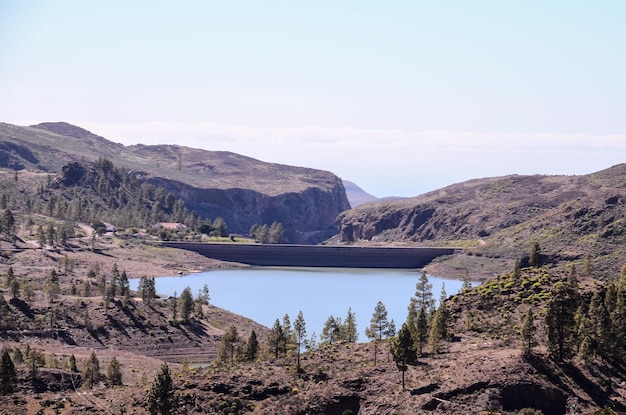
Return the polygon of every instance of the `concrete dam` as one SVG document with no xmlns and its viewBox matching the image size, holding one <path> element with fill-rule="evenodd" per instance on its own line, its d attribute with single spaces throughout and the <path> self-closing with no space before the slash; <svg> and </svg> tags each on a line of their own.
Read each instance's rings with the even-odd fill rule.
<svg viewBox="0 0 626 415">
<path fill-rule="evenodd" d="M 436 257 L 458 253 L 461 249 L 432 247 L 366 247 L 314 245 L 268 244 L 229 244 L 209 243 L 175 242 L 163 241 L 160 246 L 189 250 L 199 253 L 207 257 L 225 261 L 260 266 L 309 267 L 377 268 L 388 268 L 407 269 L 420 268 L 428 264 Z"/>
</svg>

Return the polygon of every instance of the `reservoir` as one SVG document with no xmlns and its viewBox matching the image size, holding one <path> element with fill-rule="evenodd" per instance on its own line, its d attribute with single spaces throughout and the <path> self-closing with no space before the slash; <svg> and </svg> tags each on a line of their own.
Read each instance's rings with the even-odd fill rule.
<svg viewBox="0 0 626 415">
<path fill-rule="evenodd" d="M 271 329 L 277 317 L 281 322 L 284 315 L 288 314 L 292 323 L 301 310 L 306 323 L 307 339 L 314 334 L 318 342 L 325 322 L 331 315 L 345 320 L 349 307 L 355 313 L 360 342 L 370 341 L 364 334 L 377 302 L 381 301 L 387 309 L 389 322 L 393 319 L 398 331 L 406 319 L 410 299 L 415 293 L 415 286 L 421 274 L 418 270 L 339 268 L 296 268 L 250 267 L 241 269 L 209 271 L 181 277 L 177 276 L 156 278 L 156 289 L 159 294 L 170 296 L 190 286 L 194 298 L 206 283 L 209 289 L 211 304 L 249 318 Z M 458 293 L 462 285 L 462 281 L 427 276 L 432 286 L 433 297 L 438 301 L 443 284 L 448 296 Z M 132 279 L 130 289 L 136 289 L 139 279 Z"/>
</svg>

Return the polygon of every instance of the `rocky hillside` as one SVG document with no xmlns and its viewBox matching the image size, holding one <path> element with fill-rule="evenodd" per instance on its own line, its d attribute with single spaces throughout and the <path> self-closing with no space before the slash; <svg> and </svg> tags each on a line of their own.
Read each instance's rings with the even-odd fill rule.
<svg viewBox="0 0 626 415">
<path fill-rule="evenodd" d="M 275 220 L 285 226 L 285 235 L 290 242 L 320 242 L 336 233 L 335 217 L 350 207 L 342 182 L 338 177 L 329 172 L 306 168 L 267 163 L 233 153 L 202 150 L 175 145 L 147 146 L 143 145 L 125 146 L 114 143 L 78 127 L 65 123 L 44 123 L 30 127 L 22 127 L 0 123 L 0 167 L 18 170 L 24 169 L 56 173 L 60 172 L 63 166 L 73 161 L 93 161 L 105 156 L 116 166 L 137 173 L 140 179 L 166 189 L 203 217 L 211 219 L 224 218 L 231 233 L 246 233 L 254 223 L 270 225 Z"/>
<path fill-rule="evenodd" d="M 488 257 L 513 260 L 527 255 L 533 242 L 539 242 L 547 261 L 582 261 L 586 255 L 592 256 L 598 273 L 608 275 L 616 273 L 623 263 L 624 253 L 623 244 L 626 240 L 626 163 L 596 173 L 582 176 L 512 176 L 478 179 L 454 185 L 410 199 L 365 205 L 341 214 L 338 219 L 340 230 L 339 239 L 343 242 L 408 242 L 426 245 L 455 245 L 467 248 L 466 252 Z"/>
</svg>

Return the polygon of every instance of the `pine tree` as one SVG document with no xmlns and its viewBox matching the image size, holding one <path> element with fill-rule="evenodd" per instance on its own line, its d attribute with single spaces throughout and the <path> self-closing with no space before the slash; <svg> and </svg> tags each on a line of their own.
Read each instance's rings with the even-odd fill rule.
<svg viewBox="0 0 626 415">
<path fill-rule="evenodd" d="M 445 288 L 445 283 L 442 287 L 439 304 L 439 308 L 435 311 L 430 331 L 429 340 L 431 344 L 431 350 L 433 354 L 438 352 L 441 342 L 447 340 L 449 336 L 448 330 L 449 314 L 446 303 L 447 295 Z"/>
<path fill-rule="evenodd" d="M 388 335 L 389 323 L 387 316 L 388 314 L 386 308 L 382 302 L 378 301 L 371 318 L 370 322 L 370 326 L 366 329 L 365 333 L 368 338 L 374 341 L 374 364 L 376 367 L 377 361 L 378 343 L 386 336 Z"/>
<path fill-rule="evenodd" d="M 113 357 L 107 369 L 107 378 L 111 386 L 123 386 L 121 368 L 119 363 L 115 357 Z"/>
<path fill-rule="evenodd" d="M 625 331 L 626 321 L 626 292 L 620 281 L 617 290 L 615 309 L 611 316 L 612 328 L 612 332 L 614 333 L 617 350 L 618 357 L 623 356 L 623 352 L 626 341 L 626 335 Z"/>
<path fill-rule="evenodd" d="M 47 240 L 48 244 L 54 247 L 55 246 L 56 234 L 55 228 L 53 223 L 49 223 L 47 228 L 46 235 Z"/>
<path fill-rule="evenodd" d="M 590 320 L 593 343 L 595 347 L 594 351 L 604 358 L 611 357 L 612 345 L 612 336 L 610 316 L 600 293 L 595 291 L 590 302 L 588 315 Z"/>
<path fill-rule="evenodd" d="M 241 341 L 239 334 L 235 326 L 231 325 L 230 327 L 222 337 L 218 349 L 218 355 L 217 357 L 218 361 L 225 362 L 230 360 L 230 364 L 233 365 L 237 356 L 238 349 L 237 346 Z"/>
<path fill-rule="evenodd" d="M 0 394 L 5 395 L 10 394 L 16 391 L 18 382 L 17 373 L 15 367 L 7 349 L 4 349 L 2 355 L 0 359 Z"/>
<path fill-rule="evenodd" d="M 540 246 L 538 242 L 534 242 L 532 246 L 530 254 L 529 261 L 530 266 L 537 268 L 541 266 L 542 264 L 541 250 Z"/>
<path fill-rule="evenodd" d="M 130 291 L 129 281 L 128 276 L 125 270 L 123 270 L 120 276 L 120 295 L 124 297 L 128 295 Z"/>
<path fill-rule="evenodd" d="M 14 242 L 15 238 L 15 234 L 16 222 L 14 217 L 10 209 L 6 207 L 2 215 L 1 222 L 1 227 L 2 231 L 6 234 L 7 238 Z"/>
<path fill-rule="evenodd" d="M 8 270 L 7 268 L 6 281 L 6 287 L 9 288 L 10 288 L 14 280 L 16 279 L 13 268 L 12 266 L 9 266 Z"/>
<path fill-rule="evenodd" d="M 114 263 L 111 274 L 111 281 L 109 287 L 112 300 L 113 299 L 119 294 L 120 278 L 121 277 L 118 265 L 117 263 Z"/>
<path fill-rule="evenodd" d="M 83 370 L 83 374 L 84 386 L 91 389 L 101 380 L 101 375 L 99 361 L 96 356 L 95 352 L 92 352 L 88 360 L 85 364 Z"/>
<path fill-rule="evenodd" d="M 202 303 L 205 305 L 209 305 L 210 301 L 210 297 L 209 288 L 207 284 L 206 283 L 203 287 L 201 294 L 201 295 L 198 296 L 202 299 Z"/>
<path fill-rule="evenodd" d="M 576 333 L 578 341 L 578 358 L 584 362 L 588 362 L 593 357 L 595 348 L 592 336 L 591 322 L 587 315 L 583 311 L 580 306 L 575 316 L 577 327 Z"/>
<path fill-rule="evenodd" d="M 18 298 L 20 294 L 20 284 L 18 280 L 17 279 L 13 279 L 9 288 L 12 298 Z"/>
<path fill-rule="evenodd" d="M 386 337 L 395 337 L 396 335 L 396 325 L 394 319 L 392 319 L 389 323 L 388 329 L 386 333 Z"/>
<path fill-rule="evenodd" d="M 38 243 L 40 248 L 43 249 L 46 245 L 46 239 L 44 231 L 42 226 L 40 225 L 38 228 Z"/>
<path fill-rule="evenodd" d="M 275 322 L 270 332 L 268 338 L 269 347 L 270 351 L 276 359 L 282 354 L 286 353 L 286 341 L 283 329 L 278 318 Z"/>
<path fill-rule="evenodd" d="M 188 323 L 190 320 L 190 315 L 193 310 L 194 306 L 194 302 L 191 291 L 190 287 L 186 287 L 181 293 L 180 297 L 178 298 L 178 302 L 177 306 L 181 317 L 184 323 Z"/>
<path fill-rule="evenodd" d="M 10 328 L 13 324 L 13 318 L 11 314 L 11 311 L 2 293 L 0 293 L 0 328 Z"/>
<path fill-rule="evenodd" d="M 408 364 L 416 360 L 415 350 L 413 346 L 413 341 L 410 330 L 405 322 L 400 330 L 397 337 L 395 337 L 391 347 L 394 363 L 395 361 L 397 367 L 402 373 L 402 387 L 405 391 L 405 373 L 408 367 Z"/>
<path fill-rule="evenodd" d="M 590 254 L 586 255 L 583 267 L 583 272 L 585 276 L 589 277 L 593 277 L 594 273 L 594 269 L 593 260 Z"/>
<path fill-rule="evenodd" d="M 463 283 L 461 288 L 461 292 L 464 293 L 470 291 L 472 288 L 472 284 L 469 276 L 469 272 L 466 267 L 463 279 Z"/>
<path fill-rule="evenodd" d="M 294 347 L 294 333 L 293 333 L 289 315 L 285 314 L 283 318 L 282 326 L 285 339 L 285 345 L 286 355 L 290 355 L 293 351 Z"/>
<path fill-rule="evenodd" d="M 431 347 L 431 352 L 434 354 L 439 352 L 440 346 L 442 341 L 446 339 L 447 335 L 447 328 L 448 312 L 444 301 L 440 306 L 435 312 L 430 330 L 429 340 Z"/>
<path fill-rule="evenodd" d="M 147 305 L 151 305 L 156 295 L 155 279 L 152 277 L 150 278 L 145 276 L 140 278 L 140 281 L 138 286 L 138 290 L 142 299 L 143 303 Z"/>
<path fill-rule="evenodd" d="M 23 363 L 24 362 L 24 358 L 22 353 L 20 349 L 17 347 L 15 347 L 13 351 L 13 362 L 18 365 Z"/>
<path fill-rule="evenodd" d="M 69 359 L 68 366 L 69 370 L 72 372 L 78 372 L 78 370 L 75 356 L 72 354 Z"/>
<path fill-rule="evenodd" d="M 432 290 L 432 284 L 428 280 L 427 273 L 423 271 L 417 284 L 416 285 L 416 291 L 415 295 L 417 303 L 416 309 L 423 307 L 425 307 L 427 312 L 431 313 L 435 306 L 435 301 L 433 297 Z"/>
<path fill-rule="evenodd" d="M 531 309 L 529 309 L 525 316 L 521 331 L 521 345 L 524 356 L 530 356 L 532 352 L 532 348 L 537 345 L 535 338 L 536 328 L 534 322 L 535 317 Z"/>
<path fill-rule="evenodd" d="M 358 335 L 356 319 L 355 313 L 349 308 L 345 321 L 343 326 L 345 334 L 342 336 L 344 340 L 350 343 L 356 343 L 358 340 Z"/>
<path fill-rule="evenodd" d="M 48 300 L 50 304 L 54 303 L 57 297 L 60 292 L 60 287 L 58 275 L 54 269 L 52 269 L 47 280 L 45 289 L 48 296 Z"/>
<path fill-rule="evenodd" d="M 167 364 L 163 363 L 152 384 L 148 392 L 146 399 L 146 407 L 151 415 L 168 415 L 172 414 L 176 406 L 176 401 L 173 388 L 173 382 L 171 377 L 171 373 Z"/>
<path fill-rule="evenodd" d="M 519 285 L 521 278 L 521 261 L 518 259 L 516 259 L 513 270 L 512 275 L 514 281 L 516 285 Z"/>
<path fill-rule="evenodd" d="M 252 330 L 245 347 L 244 358 L 246 361 L 251 362 L 255 361 L 258 356 L 259 352 L 259 345 L 258 341 L 257 336 L 254 330 Z"/>
<path fill-rule="evenodd" d="M 556 282 L 551 289 L 551 295 L 547 307 L 545 319 L 548 337 L 548 347 L 551 357 L 557 360 L 562 360 L 572 355 L 574 336 L 574 315 L 578 307 L 577 300 L 577 293 L 572 289 L 570 285 L 562 282 Z"/>
<path fill-rule="evenodd" d="M 574 289 L 577 290 L 579 289 L 579 284 L 576 266 L 574 264 L 570 264 L 569 268 L 568 281 L 569 285 Z"/>
<path fill-rule="evenodd" d="M 297 316 L 294 322 L 294 335 L 296 343 L 297 364 L 296 369 L 297 373 L 301 372 L 300 361 L 300 353 L 304 339 L 306 338 L 306 324 L 303 315 L 302 311 L 300 311 Z"/>
<path fill-rule="evenodd" d="M 201 319 L 204 318 L 204 312 L 203 305 L 202 301 L 198 298 L 197 297 L 194 301 L 194 312 L 197 317 Z"/>
<path fill-rule="evenodd" d="M 410 300 L 406 322 L 407 326 L 411 332 L 412 337 L 416 342 L 417 336 L 417 325 L 418 317 L 417 300 L 414 296 Z"/>
<path fill-rule="evenodd" d="M 29 359 L 28 364 L 28 377 L 31 382 L 31 386 L 35 387 L 39 379 L 38 367 L 37 363 L 35 359 Z"/>
<path fill-rule="evenodd" d="M 169 298 L 170 307 L 172 312 L 172 321 L 176 322 L 177 321 L 178 311 L 178 300 L 177 293 L 178 292 L 174 291 L 173 296 Z"/>
<path fill-rule="evenodd" d="M 326 321 L 320 335 L 320 340 L 324 343 L 332 344 L 336 342 L 340 336 L 340 329 L 337 323 L 335 318 L 331 315 Z"/>
<path fill-rule="evenodd" d="M 428 337 L 429 333 L 428 328 L 428 322 L 425 309 L 426 308 L 422 307 L 418 315 L 416 327 L 415 337 L 414 341 L 416 345 L 416 349 L 420 356 L 424 355 L 423 354 L 423 349 L 427 342 Z"/>
</svg>

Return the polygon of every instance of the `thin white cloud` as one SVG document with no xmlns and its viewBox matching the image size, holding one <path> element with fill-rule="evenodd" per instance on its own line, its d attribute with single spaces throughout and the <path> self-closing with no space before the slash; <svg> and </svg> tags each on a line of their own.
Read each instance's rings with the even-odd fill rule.
<svg viewBox="0 0 626 415">
<path fill-rule="evenodd" d="M 368 191 L 378 196 L 396 195 L 412 196 L 457 182 L 474 178 L 512 174 L 585 174 L 626 161 L 626 134 L 599 135 L 581 134 L 527 134 L 517 133 L 501 134 L 443 131 L 408 132 L 395 129 L 383 130 L 348 128 L 330 128 L 312 125 L 299 128 L 258 128 L 210 123 L 168 123 L 162 122 L 127 124 L 116 124 L 88 122 L 75 123 L 111 140 L 125 144 L 175 144 L 210 150 L 231 151 L 266 161 L 317 168 L 332 171 L 341 177 L 355 182 Z"/>
</svg>

